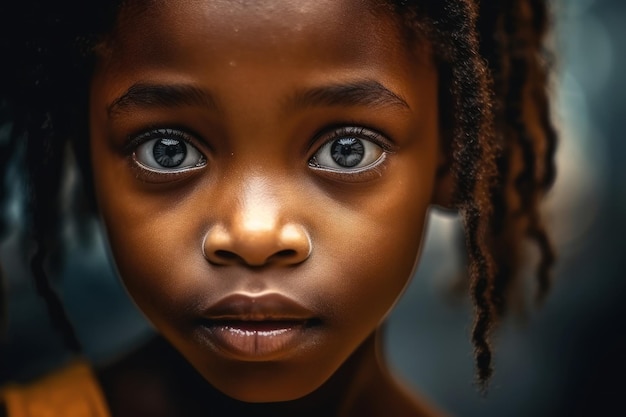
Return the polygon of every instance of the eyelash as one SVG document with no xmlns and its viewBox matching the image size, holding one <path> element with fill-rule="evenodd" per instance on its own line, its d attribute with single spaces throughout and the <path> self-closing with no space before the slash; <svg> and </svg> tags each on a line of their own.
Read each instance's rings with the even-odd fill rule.
<svg viewBox="0 0 626 417">
<path fill-rule="evenodd" d="M 343 136 L 358 136 L 371 141 L 377 144 L 387 151 L 391 151 L 393 147 L 392 142 L 382 133 L 374 129 L 364 126 L 363 126 L 356 122 L 349 122 L 351 123 L 340 124 L 325 128 L 320 131 L 314 137 L 314 142 L 317 142 L 321 140 L 325 143 Z"/>
<path fill-rule="evenodd" d="M 181 140 L 197 148 L 194 143 L 193 139 L 194 135 L 188 133 L 182 129 L 172 128 L 151 127 L 140 132 L 140 133 L 129 135 L 123 149 L 126 154 L 131 155 L 136 149 L 140 145 L 151 140 L 161 138 L 165 136 Z"/>
</svg>

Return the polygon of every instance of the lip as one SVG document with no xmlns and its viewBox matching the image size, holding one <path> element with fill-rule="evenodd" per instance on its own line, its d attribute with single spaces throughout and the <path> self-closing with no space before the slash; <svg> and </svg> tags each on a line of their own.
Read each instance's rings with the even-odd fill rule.
<svg viewBox="0 0 626 417">
<path fill-rule="evenodd" d="M 278 293 L 274 293 L 255 297 L 242 294 L 235 294 L 227 296 L 208 308 L 203 315 L 202 326 L 207 330 L 206 334 L 214 346 L 227 355 L 238 359 L 252 361 L 267 360 L 286 355 L 308 339 L 307 334 L 319 321 L 312 312 L 295 301 Z"/>
</svg>

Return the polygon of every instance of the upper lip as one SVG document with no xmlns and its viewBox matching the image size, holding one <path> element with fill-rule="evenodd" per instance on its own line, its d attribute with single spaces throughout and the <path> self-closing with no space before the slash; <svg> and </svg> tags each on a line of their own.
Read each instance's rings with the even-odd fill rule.
<svg viewBox="0 0 626 417">
<path fill-rule="evenodd" d="M 257 296 L 250 296 L 242 294 L 234 294 L 224 297 L 208 308 L 205 312 L 204 317 L 212 321 L 305 321 L 314 318 L 314 313 L 293 300 L 283 295 L 276 293 Z"/>
</svg>

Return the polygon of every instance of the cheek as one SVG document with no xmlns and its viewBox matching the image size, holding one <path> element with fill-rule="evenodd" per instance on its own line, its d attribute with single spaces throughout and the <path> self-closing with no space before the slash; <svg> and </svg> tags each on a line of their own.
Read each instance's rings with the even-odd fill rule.
<svg viewBox="0 0 626 417">
<path fill-rule="evenodd" d="M 317 264 L 314 268 L 331 273 L 319 274 L 316 284 L 318 294 L 324 291 L 317 301 L 330 307 L 344 334 L 363 339 L 380 324 L 409 282 L 418 260 L 427 209 L 432 190 L 429 179 L 417 174 L 409 179 L 396 181 L 393 187 L 384 187 L 384 192 L 374 193 L 353 206 L 338 208 L 336 204 L 325 214 L 323 209 L 321 217 L 332 218 L 320 232 L 321 244 L 317 246 L 317 254 L 310 260 Z M 315 288 L 311 286 L 310 291 L 315 292 Z"/>
<path fill-rule="evenodd" d="M 202 271 L 206 262 L 202 255 L 201 248 L 202 239 L 197 232 L 197 226 L 192 220 L 193 216 L 175 211 L 159 212 L 155 206 L 146 204 L 143 211 L 139 202 L 132 205 L 108 205 L 108 210 L 102 212 L 105 222 L 113 256 L 123 282 L 131 296 L 146 315 L 158 325 L 158 316 L 176 317 L 180 315 L 180 301 L 188 302 L 194 295 L 194 288 L 198 287 L 198 278 L 206 278 L 197 272 Z"/>
<path fill-rule="evenodd" d="M 111 252 L 123 283 L 134 300 L 146 315 L 153 321 L 157 310 L 164 314 L 172 314 L 176 311 L 174 299 L 187 299 L 186 294 L 192 290 L 185 285 L 197 276 L 190 273 L 192 267 L 202 266 L 205 262 L 201 252 L 201 237 L 193 214 L 180 200 L 168 195 L 160 196 L 136 190 L 137 183 L 126 162 L 113 157 L 106 158 L 102 152 L 100 158 L 94 158 L 94 172 L 95 186 L 101 217 L 105 226 Z"/>
</svg>

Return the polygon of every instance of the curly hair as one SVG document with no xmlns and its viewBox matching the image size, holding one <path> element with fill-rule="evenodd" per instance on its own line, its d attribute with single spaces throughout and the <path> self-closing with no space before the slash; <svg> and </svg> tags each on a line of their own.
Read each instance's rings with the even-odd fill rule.
<svg viewBox="0 0 626 417">
<path fill-rule="evenodd" d="M 417 33 L 425 35 L 432 44 L 440 75 L 441 124 L 446 148 L 451 156 L 450 169 L 455 181 L 454 205 L 463 219 L 467 252 L 470 292 L 475 309 L 475 320 L 471 336 L 475 351 L 478 383 L 484 389 L 492 373 L 491 330 L 505 312 L 518 275 L 523 244 L 527 240 L 536 244 L 542 256 L 537 269 L 538 297 L 543 298 L 549 287 L 550 271 L 555 255 L 540 214 L 540 201 L 555 179 L 554 158 L 557 136 L 551 120 L 547 87 L 552 60 L 544 44 L 550 23 L 549 9 L 545 0 L 396 0 L 389 2 L 410 38 Z M 5 104 L 12 130 L 9 139 L 0 142 L 0 183 L 6 186 L 7 162 L 20 143 L 26 143 L 25 162 L 29 180 L 30 231 L 37 248 L 32 258 L 31 267 L 37 289 L 47 303 L 52 321 L 61 331 L 68 347 L 80 351 L 80 345 L 59 298 L 50 284 L 44 266 L 52 249 L 58 247 L 62 197 L 60 193 L 68 143 L 74 148 L 88 186 L 91 174 L 86 155 L 88 148 L 88 87 L 95 59 L 94 48 L 112 28 L 119 9 L 129 1 L 53 2 L 32 0 L 0 5 L 0 51 L 4 57 L 11 56 L 15 64 L 2 66 L 0 77 L 0 102 Z M 7 200 L 2 187 L 0 197 Z"/>
</svg>

